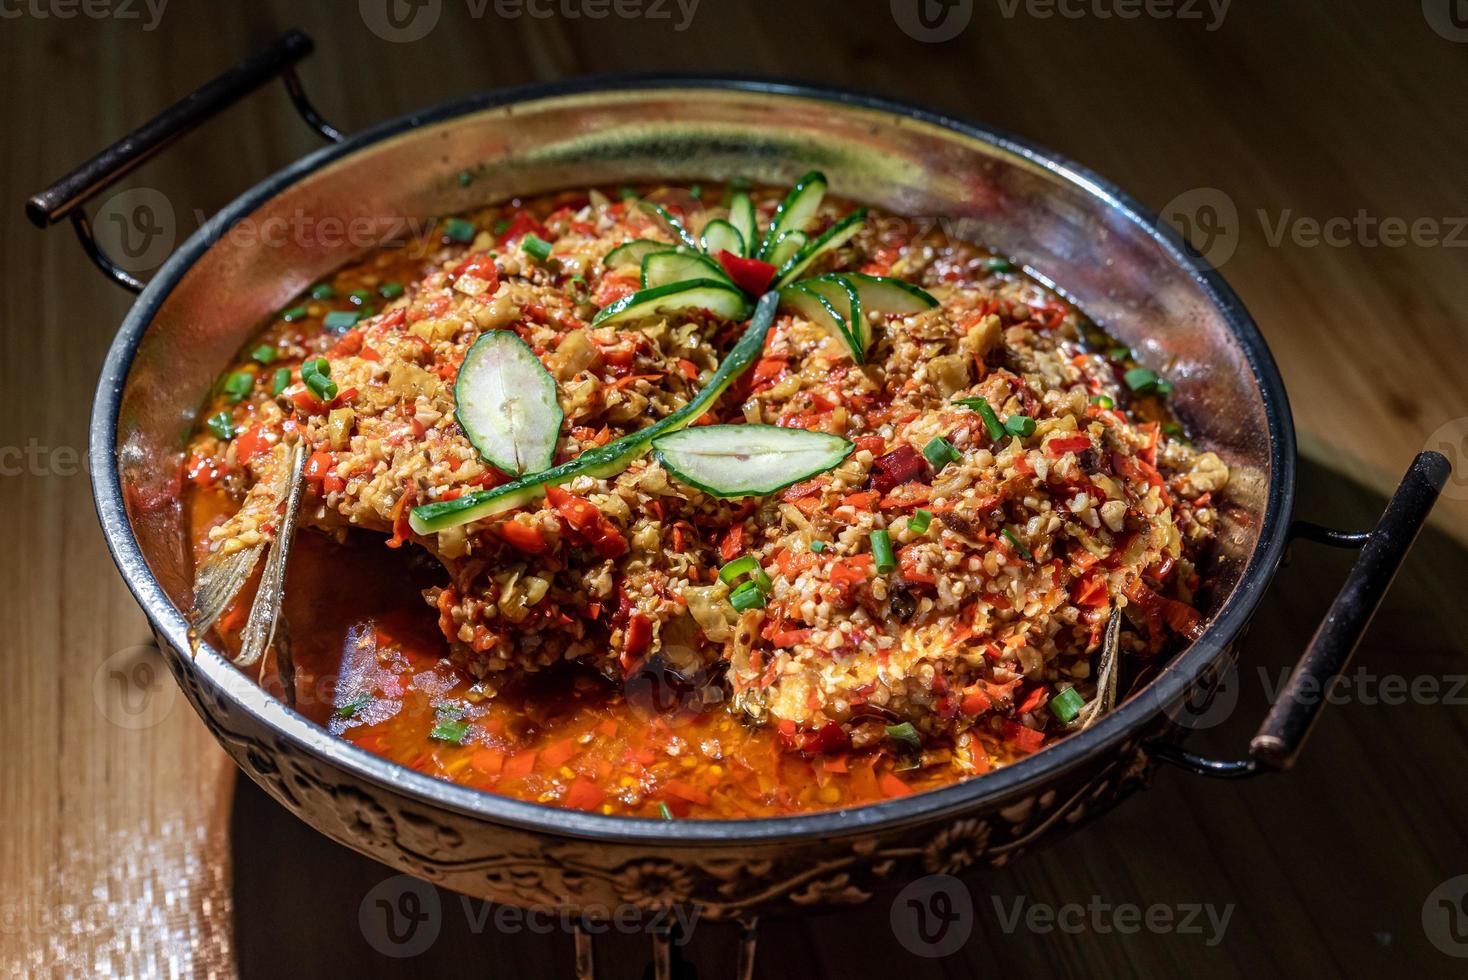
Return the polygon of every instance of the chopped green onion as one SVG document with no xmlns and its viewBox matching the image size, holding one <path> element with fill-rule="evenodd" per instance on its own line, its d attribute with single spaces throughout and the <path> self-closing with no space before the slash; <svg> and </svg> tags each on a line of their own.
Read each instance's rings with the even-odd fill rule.
<svg viewBox="0 0 1468 980">
<path fill-rule="evenodd" d="M 494 236 L 498 237 L 507 232 L 510 226 L 510 220 L 501 218 L 492 225 L 492 232 Z"/>
<path fill-rule="evenodd" d="M 472 174 L 468 170 L 458 172 L 457 181 L 461 187 L 466 187 L 470 185 L 474 179 Z"/>
<path fill-rule="evenodd" d="M 321 401 L 328 402 L 334 400 L 338 392 L 338 385 L 324 374 L 314 372 L 309 374 L 303 374 L 303 380 L 310 391 Z"/>
<path fill-rule="evenodd" d="M 1005 428 L 998 418 L 996 413 L 986 400 L 979 398 L 976 409 L 983 421 L 991 439 L 997 441 L 1003 438 L 1005 434 Z"/>
<path fill-rule="evenodd" d="M 728 562 L 719 569 L 719 579 L 727 585 L 732 585 L 743 576 L 752 572 L 759 567 L 757 559 L 751 555 L 745 555 Z"/>
<path fill-rule="evenodd" d="M 923 455 L 935 469 L 940 469 L 948 463 L 958 461 L 962 456 L 949 441 L 942 437 L 935 437 L 923 447 Z"/>
<path fill-rule="evenodd" d="M 985 263 L 986 270 L 992 273 L 1005 273 L 1012 272 L 1015 268 L 1013 264 L 1004 258 L 990 258 Z"/>
<path fill-rule="evenodd" d="M 296 306 L 283 311 L 280 316 L 286 322 L 294 322 L 304 318 L 308 315 L 306 307 L 302 306 Z"/>
<path fill-rule="evenodd" d="M 766 602 L 765 594 L 754 581 L 746 581 L 734 589 L 730 595 L 729 600 L 736 610 L 743 611 L 764 607 Z"/>
<path fill-rule="evenodd" d="M 274 372 L 272 390 L 272 396 L 279 396 L 291 382 L 291 371 L 289 368 L 281 367 Z"/>
<path fill-rule="evenodd" d="M 881 574 L 886 574 L 895 571 L 897 567 L 890 540 L 889 531 L 879 529 L 871 531 L 870 538 L 876 571 Z"/>
<path fill-rule="evenodd" d="M 693 184 L 688 189 L 689 195 L 695 199 L 701 199 L 702 195 L 702 189 L 700 184 Z"/>
<path fill-rule="evenodd" d="M 1159 378 L 1154 387 L 1155 392 L 1160 396 L 1168 396 L 1173 390 L 1173 384 L 1168 380 Z"/>
<path fill-rule="evenodd" d="M 264 366 L 273 362 L 278 355 L 276 349 L 269 345 L 262 345 L 251 351 L 251 358 Z"/>
<path fill-rule="evenodd" d="M 827 547 L 827 542 L 820 540 L 813 540 L 810 544 L 810 551 L 817 553 L 823 552 Z"/>
<path fill-rule="evenodd" d="M 521 247 L 538 262 L 546 262 L 550 257 L 552 248 L 551 244 L 532 233 L 527 233 L 521 239 Z"/>
<path fill-rule="evenodd" d="M 373 316 L 376 314 L 376 310 L 374 306 L 369 305 L 361 307 L 357 313 L 359 320 L 368 318 Z"/>
<path fill-rule="evenodd" d="M 1115 360 L 1125 360 L 1131 358 L 1133 352 L 1125 346 L 1112 347 L 1107 351 L 1107 355 Z"/>
<path fill-rule="evenodd" d="M 1013 548 L 1017 552 L 1027 560 L 1033 563 L 1035 560 L 1033 555 L 1010 528 L 1005 527 L 1001 529 L 1001 533 Z"/>
<path fill-rule="evenodd" d="M 1049 702 L 1048 706 L 1052 714 L 1063 723 L 1068 723 L 1074 719 L 1086 702 L 1081 694 L 1073 687 L 1069 687 L 1058 694 Z"/>
<path fill-rule="evenodd" d="M 440 718 L 435 725 L 430 733 L 430 738 L 437 740 L 461 744 L 468 732 L 470 726 L 468 722 Z"/>
<path fill-rule="evenodd" d="M 913 725 L 909 722 L 903 722 L 895 725 L 886 726 L 885 731 L 889 738 L 900 745 L 910 753 L 919 753 L 923 750 L 921 737 Z"/>
<path fill-rule="evenodd" d="M 361 311 L 331 311 L 323 318 L 323 326 L 327 331 L 344 332 L 354 327 L 363 315 Z"/>
<path fill-rule="evenodd" d="M 931 512 L 925 509 L 917 509 L 907 522 L 907 528 L 911 533 L 920 535 L 926 533 L 930 525 L 933 516 Z"/>
<path fill-rule="evenodd" d="M 443 236 L 452 241 L 466 245 L 474 239 L 476 232 L 475 226 L 471 222 L 458 218 L 450 218 L 444 222 L 442 229 Z"/>
<path fill-rule="evenodd" d="M 624 200 L 635 198 L 637 196 L 636 191 L 629 187 L 621 187 L 618 192 L 619 197 Z"/>
<path fill-rule="evenodd" d="M 382 283 L 378 288 L 378 293 L 382 298 L 390 300 L 397 298 L 403 295 L 405 291 L 404 287 L 401 283 L 395 282 Z"/>
<path fill-rule="evenodd" d="M 1115 402 L 1109 395 L 1095 395 L 1090 399 L 1091 403 L 1098 405 L 1102 410 L 1112 410 L 1115 406 Z"/>
<path fill-rule="evenodd" d="M 212 433 L 222 440 L 232 439 L 235 433 L 231 414 L 227 411 L 220 411 L 206 420 L 206 425 Z"/>
<path fill-rule="evenodd" d="M 227 377 L 223 385 L 223 391 L 229 398 L 233 402 L 241 401 L 249 395 L 253 387 L 255 379 L 254 374 L 240 370 L 231 374 Z"/>
<path fill-rule="evenodd" d="M 1028 437 L 1034 433 L 1036 426 L 1034 421 L 1031 417 L 1024 415 L 1011 415 L 1004 421 L 1004 429 L 1011 435 L 1019 437 Z"/>
<path fill-rule="evenodd" d="M 675 819 L 673 813 L 665 802 L 659 802 L 659 812 L 662 819 L 670 821 Z"/>
<path fill-rule="evenodd" d="M 1160 378 L 1154 371 L 1144 367 L 1136 367 L 1125 372 L 1123 379 L 1130 390 L 1141 393 L 1155 390 Z"/>
<path fill-rule="evenodd" d="M 334 298 L 336 294 L 334 287 L 328 283 L 319 283 L 311 288 L 310 295 L 313 299 L 322 300 L 328 300 Z"/>
<path fill-rule="evenodd" d="M 360 306 L 364 304 L 371 298 L 372 294 L 370 290 L 363 288 L 350 291 L 347 298 L 354 304 Z"/>
<path fill-rule="evenodd" d="M 331 370 L 329 361 L 323 357 L 316 357 L 303 363 L 300 369 L 303 380 L 308 376 L 314 374 L 318 374 L 329 378 Z"/>
<path fill-rule="evenodd" d="M 1161 430 L 1163 434 L 1176 438 L 1185 438 L 1185 431 L 1179 423 L 1173 422 L 1167 422 L 1162 425 Z"/>
<path fill-rule="evenodd" d="M 336 713 L 339 718 L 348 718 L 354 715 L 370 701 L 370 694 L 364 691 L 357 694 L 338 708 Z"/>
</svg>

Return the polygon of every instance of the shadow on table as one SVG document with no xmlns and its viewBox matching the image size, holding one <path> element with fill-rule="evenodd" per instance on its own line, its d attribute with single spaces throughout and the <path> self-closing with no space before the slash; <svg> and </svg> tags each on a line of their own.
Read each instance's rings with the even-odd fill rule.
<svg viewBox="0 0 1468 980">
<path fill-rule="evenodd" d="M 1069 975 L 1316 976 L 1324 975 L 1441 976 L 1457 963 L 1439 950 L 1458 936 L 1445 925 L 1427 936 L 1423 908 L 1438 885 L 1468 871 L 1468 791 L 1462 778 L 1468 722 L 1468 639 L 1459 620 L 1468 551 L 1431 529 L 1418 542 L 1295 771 L 1241 783 L 1210 782 L 1175 771 L 1160 771 L 1151 789 L 1045 851 L 970 881 L 972 934 L 958 952 L 935 960 L 912 954 L 893 938 L 890 903 L 880 900 L 840 913 L 761 923 L 757 976 L 768 978 Z M 556 923 L 544 935 L 478 901 L 430 888 L 405 901 L 389 869 L 315 834 L 246 780 L 239 780 L 233 816 L 235 934 L 241 977 L 560 977 L 572 975 L 572 937 Z M 1300 542 L 1259 610 L 1241 650 L 1238 705 L 1220 724 L 1194 735 L 1189 747 L 1220 756 L 1238 756 L 1341 581 L 1354 555 Z M 1337 474 L 1305 462 L 1297 516 L 1345 528 L 1370 527 L 1385 501 Z M 687 954 L 703 980 L 733 977 L 736 934 L 730 925 L 699 923 Z M 651 946 L 645 935 L 606 935 L 596 939 L 599 978 L 641 977 Z M 437 897 L 436 933 L 428 923 L 400 946 L 384 936 L 386 909 L 396 909 L 400 939 L 410 934 L 404 913 L 427 914 Z"/>
</svg>

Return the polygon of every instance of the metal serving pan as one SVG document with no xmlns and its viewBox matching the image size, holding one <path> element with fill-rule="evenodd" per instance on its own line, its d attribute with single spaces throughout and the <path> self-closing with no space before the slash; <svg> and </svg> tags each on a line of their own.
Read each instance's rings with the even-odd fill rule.
<svg viewBox="0 0 1468 980">
<path fill-rule="evenodd" d="M 1292 764 L 1321 700 L 1302 696 L 1342 670 L 1448 474 L 1446 459 L 1420 455 L 1374 531 L 1352 535 L 1292 521 L 1297 447 L 1285 390 L 1263 337 L 1228 285 L 1165 225 L 1104 179 L 1045 150 L 987 128 L 881 99 L 766 81 L 698 78 L 590 79 L 490 93 L 431 108 L 344 138 L 312 111 L 290 67 L 310 50 L 310 39 L 293 31 L 27 202 L 38 225 L 70 218 L 97 264 L 140 294 L 112 343 L 97 387 L 90 448 L 96 505 L 113 558 L 151 623 L 176 679 L 206 724 L 246 773 L 292 812 L 328 836 L 403 871 L 466 894 L 519 905 L 588 911 L 630 903 L 649 909 L 684 903 L 727 919 L 857 901 L 923 874 L 1004 863 L 1108 808 L 1145 782 L 1157 760 L 1216 776 L 1242 777 Z M 709 181 L 741 176 L 780 185 L 815 166 L 828 173 L 833 192 L 899 215 L 935 217 L 1025 264 L 1175 381 L 1175 408 L 1199 441 L 1221 454 L 1235 471 L 1211 576 L 1206 633 L 1096 725 L 997 772 L 930 792 L 845 810 L 766 819 L 662 822 L 555 809 L 458 786 L 401 767 L 329 734 L 278 702 L 209 647 L 190 657 L 185 622 L 192 572 L 179 498 L 182 440 L 216 375 L 262 320 L 311 283 L 365 251 L 372 244 L 301 235 L 269 248 L 228 229 L 310 217 L 379 222 L 385 235 L 405 222 L 545 190 L 646 179 Z M 183 244 L 145 287 L 111 264 L 91 238 L 84 202 L 191 126 L 281 72 L 305 119 L 332 142 L 247 190 Z M 1208 761 L 1181 748 L 1188 712 L 1205 702 L 1293 536 L 1361 549 L 1362 556 L 1243 759 Z"/>
</svg>

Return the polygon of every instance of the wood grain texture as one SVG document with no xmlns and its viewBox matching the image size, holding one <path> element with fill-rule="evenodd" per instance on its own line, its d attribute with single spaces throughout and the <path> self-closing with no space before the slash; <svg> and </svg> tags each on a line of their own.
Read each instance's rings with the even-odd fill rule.
<svg viewBox="0 0 1468 980">
<path fill-rule="evenodd" d="M 355 3 L 173 2 L 150 31 L 147 7 L 130 5 L 137 18 L 58 18 L 46 1 L 0 21 L 5 221 L 0 236 L 1 511 L 11 517 L 0 581 L 7 673 L 0 732 L 10 752 L 0 776 L 0 968 L 22 975 L 259 975 L 340 972 L 419 976 L 474 961 L 508 974 L 561 975 L 570 963 L 565 937 L 473 935 L 456 911 L 428 955 L 400 963 L 374 956 L 355 927 L 358 904 L 383 871 L 316 838 L 246 786 L 233 801 L 234 771 L 145 651 L 148 629 L 104 552 L 81 463 L 92 382 L 129 299 L 92 270 L 66 228 L 39 233 L 20 218 L 22 198 L 282 29 L 300 25 L 319 41 L 301 74 L 320 109 L 347 131 L 441 100 L 497 86 L 585 73 L 657 70 L 772 74 L 851 86 L 981 119 L 1081 160 L 1157 209 L 1193 188 L 1218 188 L 1237 209 L 1237 249 L 1222 269 L 1259 321 L 1282 367 L 1309 456 L 1302 516 L 1365 526 L 1380 503 L 1339 473 L 1382 492 L 1437 429 L 1468 416 L 1464 371 L 1468 187 L 1463 180 L 1468 47 L 1437 35 L 1414 2 L 1234 4 L 1216 31 L 1191 19 L 1040 18 L 977 0 L 969 27 L 945 44 L 920 44 L 897 29 L 885 2 L 699 3 L 685 32 L 671 19 L 505 18 L 448 0 L 435 29 L 416 43 L 389 43 L 367 29 Z M 1156 789 L 1047 853 L 975 884 L 976 933 L 959 955 L 927 962 L 894 944 L 885 908 L 765 927 L 760 976 L 966 975 L 984 973 L 1275 975 L 1443 975 L 1455 964 L 1428 945 L 1418 917 L 1435 884 L 1467 870 L 1461 764 L 1466 715 L 1462 706 L 1358 704 L 1330 709 L 1298 772 L 1244 785 L 1207 784 L 1165 772 Z M 1468 565 L 1468 475 L 1461 473 L 1367 640 L 1359 662 L 1374 671 L 1440 677 L 1464 672 L 1468 642 L 1454 616 Z M 257 179 L 318 145 L 275 86 L 252 97 L 121 184 L 161 190 L 172 207 L 178 239 Z M 1264 705 L 1257 667 L 1277 671 L 1306 640 L 1347 560 L 1304 547 L 1253 628 L 1239 710 L 1199 743 L 1227 753 L 1242 745 Z M 987 892 L 1009 900 L 1237 904 L 1223 944 L 1207 948 L 1198 936 L 1004 933 Z M 1457 244 L 1375 247 L 1353 230 L 1341 246 L 1275 236 L 1280 220 L 1350 218 L 1425 220 Z M 729 975 L 732 938 L 711 928 L 693 950 L 703 977 Z M 638 976 L 644 943 L 625 937 L 602 944 L 612 976 Z M 1463 430 L 1448 429 L 1446 449 L 1464 463 Z"/>
</svg>

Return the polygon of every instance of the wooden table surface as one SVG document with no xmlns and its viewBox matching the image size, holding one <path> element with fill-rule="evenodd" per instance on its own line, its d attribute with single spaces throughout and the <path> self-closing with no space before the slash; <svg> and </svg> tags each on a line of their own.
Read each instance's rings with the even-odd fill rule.
<svg viewBox="0 0 1468 980">
<path fill-rule="evenodd" d="M 949 41 L 919 42 L 898 26 L 918 24 L 910 3 L 640 3 L 641 17 L 565 17 L 598 7 L 569 0 L 505 18 L 505 4 L 429 0 L 438 23 L 417 41 L 387 41 L 366 26 L 374 3 L 175 3 L 156 16 L 141 0 L 81 7 L 59 0 L 6 4 L 0 24 L 0 80 L 4 80 L 0 324 L 0 511 L 10 516 L 0 590 L 7 683 L 0 698 L 0 969 L 19 976 L 448 975 L 566 975 L 570 939 L 498 932 L 448 894 L 440 939 L 416 959 L 383 958 L 358 928 L 357 909 L 387 871 L 320 838 L 240 781 L 155 660 L 145 623 L 105 553 L 82 460 L 93 379 L 130 298 L 93 271 L 66 228 L 39 233 L 20 217 L 25 196 L 285 27 L 302 26 L 319 44 L 301 74 L 320 109 L 347 131 L 444 99 L 501 85 L 594 72 L 695 69 L 799 77 L 878 92 L 986 121 L 1081 160 L 1180 221 L 1197 203 L 1224 203 L 1217 258 L 1268 336 L 1290 390 L 1305 453 L 1300 515 L 1365 527 L 1416 450 L 1441 447 L 1461 467 L 1468 427 L 1465 350 L 1468 45 L 1441 3 L 1238 3 L 1218 22 L 1206 4 L 1154 8 L 1202 16 L 1102 17 L 1126 4 L 1070 2 L 1063 17 L 1041 0 L 976 0 L 951 11 L 970 22 Z M 1433 889 L 1468 870 L 1468 797 L 1462 777 L 1468 637 L 1456 617 L 1468 571 L 1468 475 L 1459 473 L 1357 656 L 1367 678 L 1429 679 L 1438 691 L 1399 703 L 1363 681 L 1327 712 L 1302 763 L 1291 775 L 1225 785 L 1164 771 L 1152 790 L 1046 852 L 969 884 L 975 909 L 970 940 L 949 958 L 920 958 L 895 941 L 886 902 L 837 916 L 764 924 L 759 977 L 1027 975 L 1461 975 L 1462 935 L 1422 920 Z M 276 86 L 254 96 L 131 177 L 124 186 L 162 191 L 183 234 L 258 178 L 316 146 Z M 1302 544 L 1257 618 L 1241 663 L 1239 708 L 1197 743 L 1220 753 L 1238 752 L 1264 710 L 1265 696 L 1311 632 L 1350 558 Z M 1179 929 L 1117 933 L 1105 913 L 1074 931 L 1005 927 L 1017 900 L 1023 908 L 1094 904 L 1232 909 L 1221 939 Z M 731 976 L 732 935 L 700 925 L 691 952 L 704 978 Z M 619 936 L 599 944 L 607 976 L 640 976 L 646 940 Z"/>
</svg>

